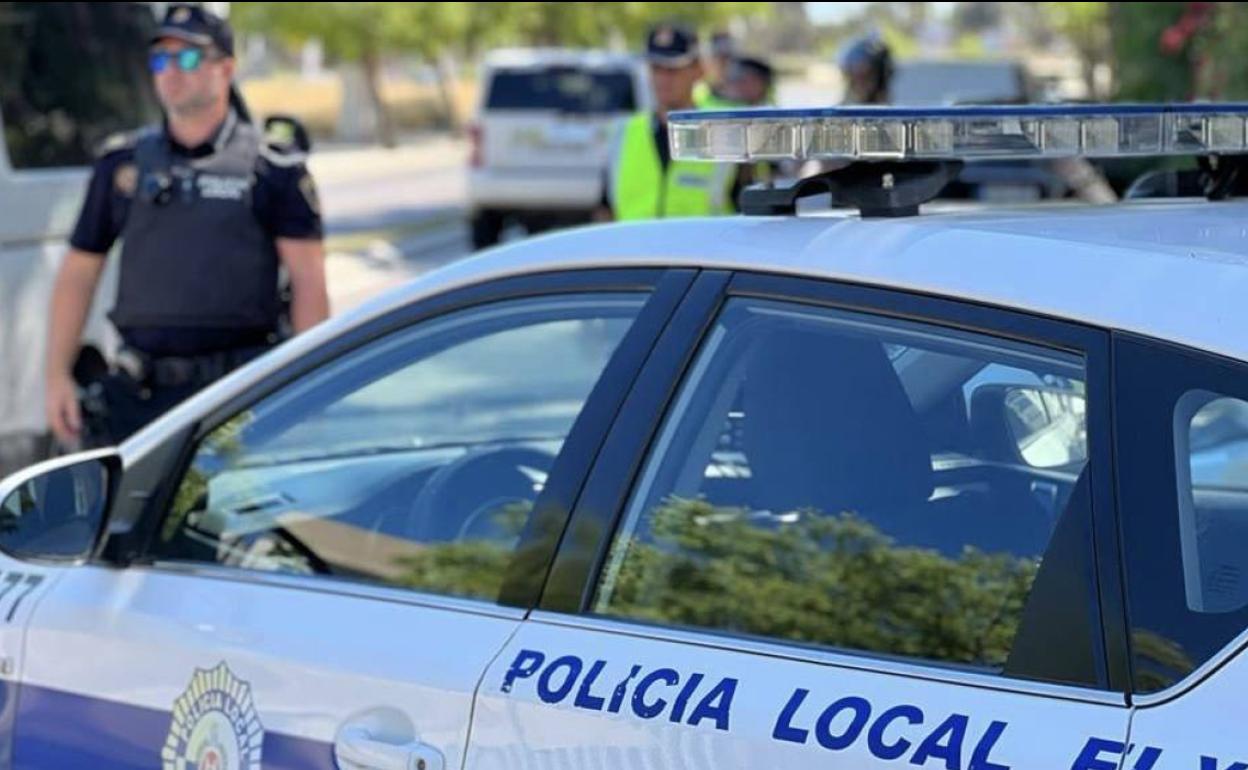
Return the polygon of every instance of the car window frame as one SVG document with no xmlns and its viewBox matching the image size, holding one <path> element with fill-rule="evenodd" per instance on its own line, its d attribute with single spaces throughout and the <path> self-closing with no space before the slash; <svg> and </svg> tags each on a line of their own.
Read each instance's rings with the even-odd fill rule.
<svg viewBox="0 0 1248 770">
<path fill-rule="evenodd" d="M 1163 549 L 1167 556 L 1163 563 L 1151 557 L 1159 551 L 1149 551 L 1148 572 L 1154 575 L 1178 575 L 1181 582 L 1175 586 L 1179 594 L 1185 594 L 1180 524 L 1175 411 L 1187 394 L 1199 389 L 1219 396 L 1248 402 L 1248 363 L 1221 355 L 1136 333 L 1116 332 L 1112 338 L 1116 381 L 1137 384 L 1143 375 L 1150 378 L 1148 387 L 1123 387 L 1115 393 L 1117 415 L 1124 424 L 1138 425 L 1157 418 L 1167 427 L 1165 445 L 1154 450 L 1168 459 L 1168 464 L 1149 463 L 1137 438 L 1125 429 L 1118 431 L 1116 453 L 1122 470 L 1117 480 L 1123 555 L 1123 581 L 1129 633 L 1133 628 L 1133 618 L 1139 620 L 1131 596 L 1142 588 L 1137 582 L 1133 588 L 1128 552 L 1132 544 L 1131 527 L 1147 531 L 1155 549 Z M 1248 648 L 1248 623 L 1184 675 L 1160 689 L 1145 690 L 1132 686 L 1133 702 L 1142 707 L 1164 704 L 1192 690 Z M 1164 501 L 1157 508 L 1159 519 L 1146 518 L 1151 508 L 1141 508 L 1140 501 Z M 1226 613 L 1209 613 L 1213 616 L 1248 616 L 1248 607 Z M 1145 467 L 1156 470 L 1145 476 L 1138 472 Z M 1153 525 L 1165 520 L 1171 525 L 1158 529 Z M 1203 615 L 1189 609 L 1186 615 Z M 1128 643 L 1135 637 L 1128 633 Z M 1157 595 L 1149 591 L 1150 600 Z"/>
<path fill-rule="evenodd" d="M 183 427 L 127 471 L 110 517 L 128 506 L 135 526 L 110 536 L 96 561 L 112 565 L 214 577 L 356 595 L 368 594 L 391 601 L 400 596 L 415 604 L 437 604 L 459 609 L 469 606 L 526 610 L 535 605 L 559 533 L 600 444 L 655 342 L 697 273 L 693 269 L 628 268 L 565 270 L 494 279 L 422 299 L 351 328 L 311 354 L 289 362 L 236 397 L 224 401 L 194 423 Z M 394 334 L 402 334 L 414 326 L 459 312 L 507 301 L 577 295 L 632 293 L 649 295 L 582 406 L 526 526 L 504 576 L 504 585 L 497 602 L 460 598 L 378 584 L 319 576 L 290 576 L 205 563 L 162 563 L 150 557 L 153 541 L 170 512 L 172 500 L 203 439 L 234 416 L 314 371 Z M 539 568 L 521 569 L 519 562 Z"/>
<path fill-rule="evenodd" d="M 1039 692 L 1120 704 L 1126 701 L 1129 676 L 1115 497 L 1110 366 L 1110 336 L 1107 330 L 970 301 L 845 282 L 747 271 L 707 272 L 701 275 L 665 333 L 627 402 L 624 415 L 613 429 L 577 503 L 537 609 L 542 616 L 564 623 L 574 622 L 641 636 L 700 640 L 710 646 L 729 645 L 737 649 L 766 649 L 772 654 L 825 662 L 831 659 L 854 667 L 1033 693 Z M 710 629 L 688 629 L 594 615 L 589 610 L 607 554 L 666 417 L 705 338 L 728 299 L 741 297 L 795 303 L 930 324 L 1080 354 L 1085 359 L 1089 403 L 1088 446 L 1091 495 L 1095 607 L 1088 607 L 1099 622 L 1100 638 L 1096 640 L 1100 685 L 1095 689 L 964 672 L 942 664 L 914 659 L 903 661 L 867 651 L 818 649 Z"/>
</svg>

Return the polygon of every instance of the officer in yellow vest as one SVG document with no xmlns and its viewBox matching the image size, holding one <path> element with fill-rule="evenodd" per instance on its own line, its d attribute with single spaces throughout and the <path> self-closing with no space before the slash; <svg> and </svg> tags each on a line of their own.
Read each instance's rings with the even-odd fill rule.
<svg viewBox="0 0 1248 770">
<path fill-rule="evenodd" d="M 647 55 L 654 89 L 656 112 L 638 114 L 628 118 L 617 135 L 607 179 L 606 196 L 611 218 L 621 220 L 725 214 L 734 212 L 737 173 L 732 165 L 672 160 L 668 141 L 667 114 L 671 111 L 693 109 L 693 89 L 702 74 L 697 37 L 693 32 L 673 25 L 663 25 L 652 30 L 647 40 Z"/>
<path fill-rule="evenodd" d="M 732 70 L 737 52 L 736 42 L 728 32 L 718 32 L 712 36 L 709 69 L 694 87 L 693 100 L 698 109 L 729 109 L 740 105 L 737 99 L 732 96 Z"/>
</svg>

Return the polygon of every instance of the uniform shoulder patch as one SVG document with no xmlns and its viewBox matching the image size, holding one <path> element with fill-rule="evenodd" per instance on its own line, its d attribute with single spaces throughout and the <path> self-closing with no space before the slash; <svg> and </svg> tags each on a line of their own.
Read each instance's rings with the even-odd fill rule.
<svg viewBox="0 0 1248 770">
<path fill-rule="evenodd" d="M 137 144 L 138 132 L 132 131 L 120 132 L 111 135 L 98 145 L 96 149 L 96 157 L 102 157 L 115 152 L 127 149 L 131 149 Z"/>
<path fill-rule="evenodd" d="M 113 180 L 113 184 L 115 192 L 127 198 L 132 198 L 137 190 L 138 174 L 137 166 L 131 162 L 126 162 L 118 165 L 114 171 Z"/>
<path fill-rule="evenodd" d="M 141 138 L 159 129 L 150 126 L 139 129 L 114 133 L 103 140 L 96 148 L 96 157 L 100 158 L 119 151 L 135 149 Z"/>
<path fill-rule="evenodd" d="M 311 175 L 305 172 L 301 177 L 298 183 L 299 190 L 308 206 L 318 216 L 322 216 L 321 207 L 319 198 L 314 181 Z"/>
<path fill-rule="evenodd" d="M 296 118 L 289 116 L 271 116 L 264 122 L 263 144 L 265 156 L 277 165 L 287 166 L 306 161 L 311 145 L 308 133 L 304 125 Z"/>
</svg>

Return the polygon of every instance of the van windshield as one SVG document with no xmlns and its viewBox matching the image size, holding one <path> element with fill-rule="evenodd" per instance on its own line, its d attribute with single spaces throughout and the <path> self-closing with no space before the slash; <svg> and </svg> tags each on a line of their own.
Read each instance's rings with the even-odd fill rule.
<svg viewBox="0 0 1248 770">
<path fill-rule="evenodd" d="M 608 70 L 588 71 L 571 67 L 545 67 L 547 68 L 500 70 L 496 72 L 491 83 L 486 108 L 490 110 L 547 110 L 581 114 L 630 112 L 636 109 L 633 78 L 629 72 Z"/>
</svg>

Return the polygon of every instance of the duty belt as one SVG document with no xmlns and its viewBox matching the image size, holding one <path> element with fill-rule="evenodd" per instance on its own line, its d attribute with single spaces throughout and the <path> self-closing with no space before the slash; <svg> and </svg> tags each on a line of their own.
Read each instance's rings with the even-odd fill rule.
<svg viewBox="0 0 1248 770">
<path fill-rule="evenodd" d="M 266 351 L 267 347 L 248 347 L 191 356 L 154 356 L 133 348 L 123 347 L 118 353 L 115 360 L 116 368 L 137 383 L 150 387 L 176 387 L 194 384 L 205 385 L 218 379 Z"/>
</svg>

